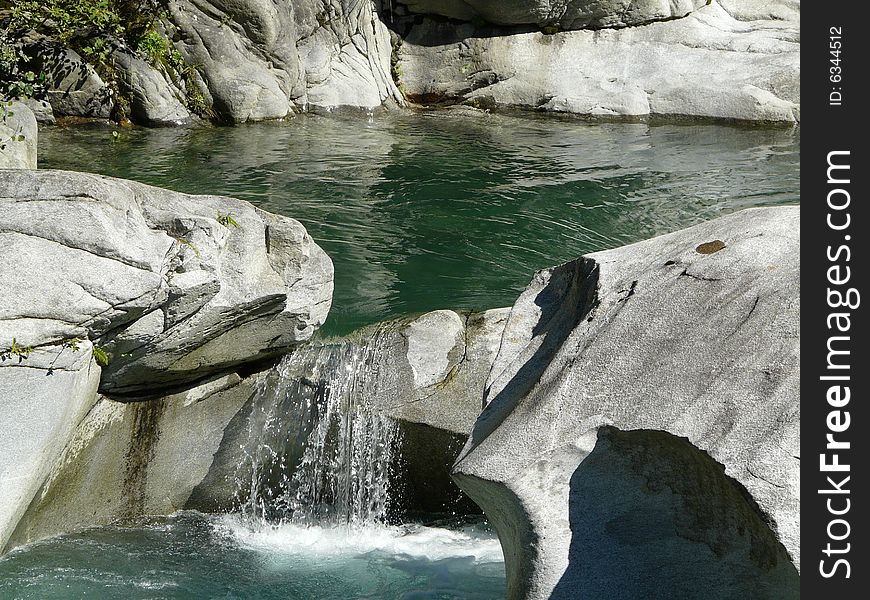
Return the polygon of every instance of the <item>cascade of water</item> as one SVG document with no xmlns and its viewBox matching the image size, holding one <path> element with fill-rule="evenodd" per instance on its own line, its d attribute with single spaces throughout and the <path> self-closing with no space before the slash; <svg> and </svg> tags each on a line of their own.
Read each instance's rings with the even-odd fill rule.
<svg viewBox="0 0 870 600">
<path fill-rule="evenodd" d="M 264 381 L 254 398 L 248 423 L 248 441 L 243 447 L 246 464 L 240 465 L 237 489 L 240 511 L 245 518 L 272 524 L 330 525 L 384 522 L 390 503 L 390 478 L 400 439 L 397 422 L 367 410 L 366 399 L 372 397 L 378 383 L 378 368 L 385 343 L 382 330 L 377 330 L 366 340 L 359 342 L 311 343 L 297 349 L 280 363 Z"/>
</svg>

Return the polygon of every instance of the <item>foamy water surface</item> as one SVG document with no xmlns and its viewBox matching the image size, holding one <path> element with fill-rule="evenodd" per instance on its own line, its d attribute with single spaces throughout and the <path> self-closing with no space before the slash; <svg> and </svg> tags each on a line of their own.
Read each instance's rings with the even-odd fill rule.
<svg viewBox="0 0 870 600">
<path fill-rule="evenodd" d="M 498 539 L 485 525 L 454 527 L 401 526 L 319 527 L 251 525 L 234 516 L 211 517 L 195 513 L 182 513 L 170 518 L 130 528 L 107 527 L 55 538 L 19 548 L 0 559 L 0 598 L 32 600 L 116 599 L 347 600 L 357 599 L 446 600 L 450 599 L 493 600 L 504 598 L 504 567 Z"/>
</svg>

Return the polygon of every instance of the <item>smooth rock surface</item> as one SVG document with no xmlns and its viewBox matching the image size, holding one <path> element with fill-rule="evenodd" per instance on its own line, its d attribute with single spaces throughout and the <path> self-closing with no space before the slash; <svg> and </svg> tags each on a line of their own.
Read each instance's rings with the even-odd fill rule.
<svg viewBox="0 0 870 600">
<path fill-rule="evenodd" d="M 36 119 L 39 124 L 55 124 L 56 120 L 51 105 L 47 100 L 42 100 L 33 98 L 28 98 L 22 102 L 32 111 Z"/>
<path fill-rule="evenodd" d="M 800 88 L 799 13 L 791 20 L 780 20 L 773 14 L 764 20 L 740 21 L 716 3 L 698 9 L 685 18 L 628 28 L 592 31 L 564 31 L 549 35 L 539 32 L 522 32 L 424 18 L 421 23 L 411 25 L 398 51 L 399 81 L 408 98 L 419 103 L 466 102 L 486 108 L 511 107 L 613 118 L 638 118 L 650 116 L 681 116 L 758 121 L 793 122 L 799 120 Z M 735 8 L 731 11 L 739 17 L 748 14 Z"/>
<path fill-rule="evenodd" d="M 371 330 L 363 329 L 355 338 L 378 346 L 377 364 L 372 367 L 377 383 L 366 400 L 378 412 L 399 420 L 425 425 L 465 436 L 469 433 L 482 407 L 481 400 L 486 378 L 495 359 L 509 310 L 505 308 L 475 313 L 463 314 L 448 310 L 433 311 L 410 320 L 379 325 L 375 342 L 364 341 Z"/>
<path fill-rule="evenodd" d="M 41 44 L 36 48 L 29 51 L 42 61 L 36 66 L 40 72 L 45 74 L 48 87 L 47 99 L 56 116 L 74 116 L 100 118 L 109 118 L 115 105 L 111 88 L 81 56 L 73 50 L 53 44 Z"/>
<path fill-rule="evenodd" d="M 343 106 L 371 110 L 385 104 L 402 104 L 402 98 L 390 75 L 390 38 L 386 27 L 377 17 L 370 2 L 347 3 L 336 0 L 301 0 L 296 2 L 275 3 L 268 0 L 170 0 L 169 5 L 173 24 L 179 39 L 175 43 L 188 65 L 196 65 L 200 85 L 206 101 L 218 117 L 233 122 L 283 118 L 291 113 L 311 109 L 334 110 Z"/>
<path fill-rule="evenodd" d="M 190 196 L 131 182 L 82 173 L 51 171 L 7 171 L 0 174 L 0 235 L 6 256 L 17 258 L 0 262 L 0 275 L 7 284 L 0 291 L 1 341 L 15 336 L 21 343 L 35 347 L 75 338 L 92 340 L 109 355 L 100 390 L 114 394 L 153 394 L 158 388 L 188 384 L 234 366 L 284 353 L 294 345 L 309 338 L 325 319 L 331 303 L 333 266 L 330 260 L 296 220 L 266 213 L 241 200 L 214 196 Z"/>
<path fill-rule="evenodd" d="M 37 169 L 38 124 L 34 114 L 25 103 L 16 101 L 9 104 L 5 102 L 0 117 L 0 169 Z"/>
<path fill-rule="evenodd" d="M 397 482 L 401 489 L 394 508 L 437 511 L 462 509 L 476 512 L 451 481 L 448 472 L 482 407 L 481 400 L 486 379 L 495 356 L 509 309 L 496 309 L 479 313 L 463 314 L 447 310 L 436 311 L 414 318 L 385 322 L 359 330 L 347 337 L 313 341 L 299 347 L 266 375 L 263 394 L 246 405 L 227 426 L 209 473 L 192 493 L 188 507 L 205 511 L 227 510 L 232 504 L 237 481 L 251 481 L 250 454 L 257 450 L 251 446 L 252 439 L 258 441 L 266 424 L 250 421 L 266 414 L 295 414 L 295 404 L 312 395 L 310 390 L 348 390 L 351 396 L 341 396 L 342 404 L 364 405 L 366 410 L 398 420 L 403 440 Z M 431 364 L 423 381 L 414 365 Z M 299 423 L 283 423 L 280 427 L 272 421 L 271 427 L 278 429 L 300 427 Z M 300 456 L 300 448 L 285 448 L 286 456 Z M 285 444 L 283 432 L 268 444 Z M 293 434 L 290 445 L 299 443 L 298 436 Z"/>
<path fill-rule="evenodd" d="M 716 0 L 720 6 L 735 18 L 742 21 L 777 20 L 800 22 L 800 0 Z"/>
<path fill-rule="evenodd" d="M 9 353 L 11 345 L 4 323 L 0 343 L 0 552 L 4 548 L 15 526 L 53 468 L 79 423 L 93 406 L 100 377 L 100 368 L 92 359 L 92 345 L 88 342 L 80 343 L 76 351 L 69 347 L 57 346 L 33 349 L 26 358 Z"/>
<path fill-rule="evenodd" d="M 122 403 L 101 396 L 62 448 L 63 452 L 51 465 L 37 494 L 21 507 L 26 509 L 9 537 L 8 543 L 0 543 L 0 550 L 65 532 L 132 519 L 146 515 L 168 515 L 185 508 L 192 492 L 208 472 L 227 425 L 253 393 L 262 375 L 258 374 L 243 378 L 234 372 L 213 379 L 184 392 L 144 402 Z"/>
<path fill-rule="evenodd" d="M 509 599 L 582 598 L 797 598 L 799 577 L 799 308 L 800 304 L 799 207 L 746 210 L 645 242 L 594 254 L 539 273 L 513 306 L 485 391 L 486 404 L 453 471 L 457 482 L 484 510 L 498 530 L 506 558 Z"/>
<path fill-rule="evenodd" d="M 164 75 L 144 60 L 123 51 L 114 51 L 113 57 L 122 73 L 119 82 L 122 90 L 131 100 L 131 117 L 135 122 L 153 126 L 182 125 L 191 122 L 191 114 L 185 106 L 183 94 L 170 83 Z"/>
<path fill-rule="evenodd" d="M 545 0 L 404 0 L 403 4 L 412 12 L 436 14 L 467 21 L 481 18 L 490 23 L 501 25 L 512 25 L 531 24 L 539 26 L 554 26 L 566 30 L 586 28 L 623 27 L 642 24 L 653 21 L 683 17 L 696 9 L 707 4 L 707 0 L 561 0 L 555 1 Z"/>
</svg>

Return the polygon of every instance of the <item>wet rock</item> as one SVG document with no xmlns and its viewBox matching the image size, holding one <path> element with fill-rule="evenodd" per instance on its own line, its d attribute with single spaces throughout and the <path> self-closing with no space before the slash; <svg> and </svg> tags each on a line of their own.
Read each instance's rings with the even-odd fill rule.
<svg viewBox="0 0 870 600">
<path fill-rule="evenodd" d="M 7 532 L 8 542 L 0 538 L 0 550 L 61 533 L 139 518 L 145 515 L 168 515 L 185 508 L 194 489 L 209 471 L 228 424 L 255 391 L 261 375 L 241 377 L 234 372 L 210 380 L 183 392 L 142 402 L 124 403 L 101 397 L 72 433 L 61 439 L 67 440 L 48 470 L 43 469 L 32 501 L 23 504 L 20 517 Z"/>
</svg>

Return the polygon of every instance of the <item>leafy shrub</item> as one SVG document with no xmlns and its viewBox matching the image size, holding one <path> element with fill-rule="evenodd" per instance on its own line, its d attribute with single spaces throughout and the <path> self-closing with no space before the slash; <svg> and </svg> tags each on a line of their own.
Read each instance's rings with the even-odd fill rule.
<svg viewBox="0 0 870 600">
<path fill-rule="evenodd" d="M 149 61 L 153 67 L 163 70 L 178 86 L 186 90 L 188 109 L 205 118 L 215 117 L 199 85 L 195 66 L 186 64 L 181 54 L 169 44 L 160 32 L 159 21 L 168 21 L 167 0 L 0 0 L 0 97 L 42 97 L 48 86 L 39 66 L 51 61 L 44 45 L 26 47 L 24 40 L 36 36 L 56 43 L 79 53 L 112 88 L 115 98 L 115 120 L 122 121 L 130 114 L 129 101 L 119 93 L 118 78 L 112 57 L 115 44 L 120 42 Z"/>
<path fill-rule="evenodd" d="M 20 41 L 35 33 L 76 51 L 108 79 L 113 79 L 112 51 L 115 40 L 124 42 L 132 48 L 141 50 L 146 54 L 157 52 L 166 53 L 166 44 L 155 31 L 154 24 L 162 12 L 162 0 L 0 0 L 0 9 L 9 8 L 0 14 L 0 73 L 2 81 L 21 81 L 32 86 L 37 80 L 28 81 L 28 72 L 21 67 L 31 61 Z M 36 89 L 25 88 L 18 96 L 32 96 Z M 8 95 L 13 95 L 10 90 L 0 90 Z"/>
<path fill-rule="evenodd" d="M 166 41 L 155 29 L 148 29 L 139 40 L 137 49 L 139 53 L 148 58 L 151 63 L 155 65 L 168 60 L 170 56 L 169 49 Z"/>
</svg>

